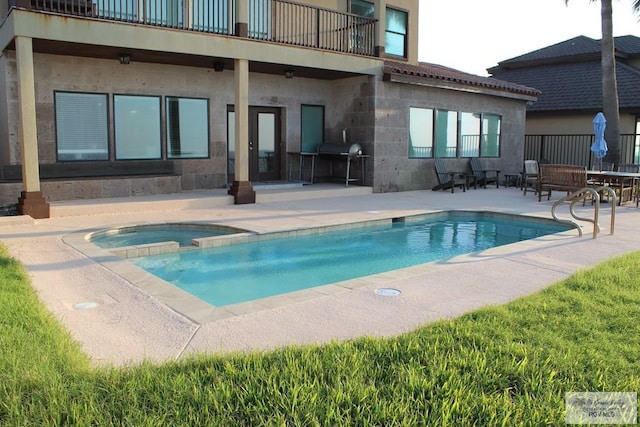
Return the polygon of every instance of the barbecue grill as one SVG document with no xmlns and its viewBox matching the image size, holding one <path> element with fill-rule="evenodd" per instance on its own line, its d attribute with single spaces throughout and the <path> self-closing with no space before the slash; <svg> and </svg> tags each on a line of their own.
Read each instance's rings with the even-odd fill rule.
<svg viewBox="0 0 640 427">
<path fill-rule="evenodd" d="M 356 181 L 360 181 L 364 186 L 364 178 L 365 174 L 364 167 L 364 159 L 369 156 L 364 154 L 361 146 L 357 143 L 349 144 L 323 143 L 318 146 L 318 156 L 322 158 L 328 158 L 330 167 L 330 175 L 333 176 L 333 160 L 345 161 L 346 165 L 345 186 L 348 187 L 349 182 Z M 351 162 L 360 160 L 361 178 L 351 178 L 350 174 Z"/>
</svg>

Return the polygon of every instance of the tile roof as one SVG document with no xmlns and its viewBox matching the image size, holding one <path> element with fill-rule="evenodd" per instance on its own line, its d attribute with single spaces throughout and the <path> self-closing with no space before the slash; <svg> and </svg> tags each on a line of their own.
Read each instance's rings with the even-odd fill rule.
<svg viewBox="0 0 640 427">
<path fill-rule="evenodd" d="M 474 87 L 492 89 L 530 96 L 537 96 L 539 93 L 536 89 L 522 85 L 487 77 L 478 76 L 436 64 L 421 62 L 417 65 L 410 64 L 392 61 L 385 61 L 384 66 L 384 74 L 392 74 L 405 75 L 451 82 Z"/>
<path fill-rule="evenodd" d="M 506 60 L 499 62 L 498 66 L 488 70 L 493 74 L 496 69 L 506 69 L 524 66 L 530 66 L 536 63 L 542 64 L 551 62 L 584 60 L 600 58 L 600 52 L 601 40 L 597 40 L 584 36 L 580 36 L 549 46 Z M 615 47 L 619 57 L 640 56 L 640 38 L 631 35 L 614 38 Z"/>
<path fill-rule="evenodd" d="M 546 47 L 500 62 L 496 68 L 510 68 L 515 67 L 524 63 L 539 62 L 547 62 L 550 60 L 557 60 L 561 58 L 576 57 L 591 57 L 595 56 L 599 57 L 600 51 L 600 42 L 585 36 L 581 36 L 568 40 Z"/>
<path fill-rule="evenodd" d="M 598 111 L 602 109 L 602 79 L 600 59 L 600 41 L 581 36 L 501 62 L 498 66 L 489 70 L 494 78 L 536 88 L 541 91 L 537 101 L 527 106 L 527 112 L 578 111 Z M 640 112 L 640 70 L 626 63 L 625 59 L 640 56 L 640 38 L 633 36 L 615 37 L 616 48 L 619 54 L 616 64 L 616 73 L 619 97 L 619 109 Z"/>
</svg>

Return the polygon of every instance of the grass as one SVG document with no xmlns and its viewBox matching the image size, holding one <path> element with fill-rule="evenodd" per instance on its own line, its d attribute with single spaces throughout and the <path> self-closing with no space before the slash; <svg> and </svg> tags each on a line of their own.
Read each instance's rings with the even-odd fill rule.
<svg viewBox="0 0 640 427">
<path fill-rule="evenodd" d="M 544 291 L 506 305 L 479 310 L 451 321 L 440 321 L 395 338 L 383 339 L 367 338 L 321 346 L 285 347 L 274 352 L 201 357 L 159 365 L 146 363 L 126 368 L 94 368 L 78 346 L 39 302 L 21 266 L 0 249 L 0 425 L 16 426 L 47 425 L 207 426 L 270 425 L 431 425 L 440 426 L 481 425 L 565 425 L 565 393 L 571 391 L 640 391 L 640 273 L 640 253 L 621 257 L 580 273 Z"/>
</svg>

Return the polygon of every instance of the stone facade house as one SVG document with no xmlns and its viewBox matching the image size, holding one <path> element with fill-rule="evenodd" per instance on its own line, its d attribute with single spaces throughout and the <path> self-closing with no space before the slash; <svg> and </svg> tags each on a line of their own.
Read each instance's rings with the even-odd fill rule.
<svg viewBox="0 0 640 427">
<path fill-rule="evenodd" d="M 436 185 L 433 156 L 445 157 L 456 166 L 465 166 L 468 157 L 478 156 L 489 166 L 518 170 L 522 157 L 526 103 L 536 100 L 538 91 L 521 85 L 462 73 L 449 68 L 418 62 L 418 0 L 329 0 L 295 3 L 279 0 L 160 0 L 152 3 L 133 0 L 0 0 L 0 45 L 0 205 L 16 203 L 20 212 L 37 217 L 49 216 L 48 202 L 84 198 L 110 198 L 228 187 L 236 204 L 255 202 L 255 182 L 282 181 L 298 176 L 299 152 L 314 152 L 322 143 L 360 144 L 367 159 L 363 183 L 377 192 L 425 189 Z M 315 180 L 330 179 L 328 160 L 318 156 Z"/>
</svg>

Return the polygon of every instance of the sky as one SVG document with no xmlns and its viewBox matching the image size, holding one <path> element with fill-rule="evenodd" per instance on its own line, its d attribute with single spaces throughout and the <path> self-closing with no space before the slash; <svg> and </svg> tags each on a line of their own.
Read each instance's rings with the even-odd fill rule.
<svg viewBox="0 0 640 427">
<path fill-rule="evenodd" d="M 486 70 L 505 60 L 582 35 L 601 40 L 600 1 L 570 0 L 567 7 L 564 0 L 419 0 L 419 46 L 418 59 L 423 62 L 435 63 L 481 76 L 489 75 Z M 634 15 L 631 8 L 632 0 L 613 0 L 613 26 L 614 36 L 633 35 L 640 37 L 640 15 Z"/>
</svg>

